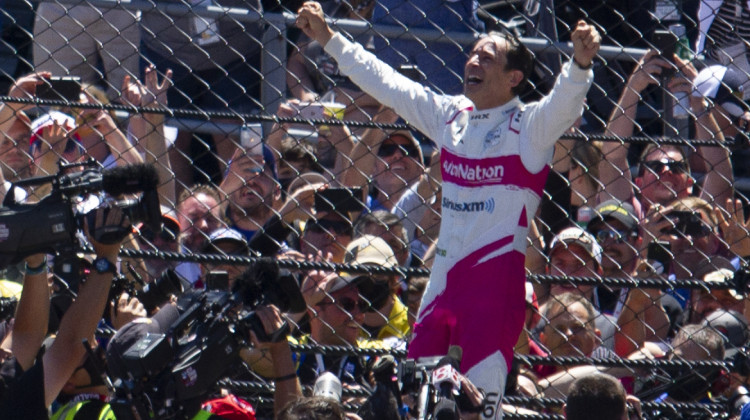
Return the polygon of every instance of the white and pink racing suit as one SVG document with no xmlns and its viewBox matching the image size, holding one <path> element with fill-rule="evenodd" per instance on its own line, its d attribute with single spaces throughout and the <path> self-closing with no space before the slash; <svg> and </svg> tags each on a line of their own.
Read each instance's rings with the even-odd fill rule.
<svg viewBox="0 0 750 420">
<path fill-rule="evenodd" d="M 502 418 L 500 404 L 515 345 L 521 331 L 525 312 L 525 273 L 524 264 L 527 232 L 539 204 L 555 142 L 581 115 L 585 96 L 593 79 L 593 72 L 568 63 L 564 67 L 552 92 L 538 103 L 524 104 L 517 98 L 497 108 L 478 110 L 467 97 L 438 95 L 401 75 L 361 47 L 337 33 L 326 46 L 326 51 L 337 60 L 341 70 L 365 91 L 390 108 L 441 146 L 442 186 L 442 220 L 437 254 L 409 349 L 409 357 L 445 355 L 450 345 L 460 345 L 463 350 L 461 369 L 473 383 L 487 392 L 488 398 L 483 414 L 483 418 Z"/>
</svg>

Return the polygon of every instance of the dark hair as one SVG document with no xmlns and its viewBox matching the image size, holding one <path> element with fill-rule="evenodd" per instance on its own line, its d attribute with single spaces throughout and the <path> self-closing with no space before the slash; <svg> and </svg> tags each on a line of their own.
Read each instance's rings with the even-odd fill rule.
<svg viewBox="0 0 750 420">
<path fill-rule="evenodd" d="M 567 397 L 565 413 L 568 420 L 620 420 L 626 412 L 626 392 L 621 383 L 611 375 L 600 373 L 582 377 L 574 381 Z"/>
<path fill-rule="evenodd" d="M 178 198 L 177 203 L 177 208 L 185 201 L 189 198 L 200 194 L 204 194 L 215 199 L 219 203 L 222 201 L 221 196 L 217 189 L 211 185 L 203 184 L 196 184 L 189 188 L 182 191 Z"/>
<path fill-rule="evenodd" d="M 321 173 L 322 171 L 315 156 L 315 151 L 313 146 L 306 142 L 295 139 L 291 137 L 288 137 L 282 140 L 281 148 L 280 152 L 281 156 L 281 161 L 303 161 L 305 164 L 307 169 Z"/>
<path fill-rule="evenodd" d="M 408 246 L 408 234 L 400 217 L 390 212 L 383 210 L 376 210 L 369 213 L 364 213 L 355 221 L 354 228 L 354 239 L 358 238 L 368 233 L 367 231 L 372 227 L 382 227 L 389 231 L 391 231 L 397 228 L 402 228 L 402 235 L 398 238 L 401 243 L 401 246 Z M 400 251 L 400 249 L 393 249 L 394 253 Z"/>
<path fill-rule="evenodd" d="M 288 403 L 279 414 L 277 420 L 345 420 L 346 416 L 344 411 L 338 402 L 332 399 L 317 397 L 302 397 Z"/>
<path fill-rule="evenodd" d="M 512 88 L 512 94 L 519 95 L 525 90 L 528 79 L 534 67 L 534 55 L 518 38 L 508 32 L 491 31 L 481 35 L 477 41 L 472 45 L 472 49 L 481 40 L 487 37 L 494 37 L 502 39 L 507 42 L 507 47 L 506 56 L 507 60 L 505 70 L 517 70 L 522 72 L 523 78 L 518 85 Z"/>
<path fill-rule="evenodd" d="M 550 297 L 547 303 L 544 305 L 545 309 L 543 315 L 547 323 L 551 323 L 554 319 L 566 313 L 571 306 L 577 303 L 583 306 L 587 313 L 587 325 L 594 329 L 595 323 L 596 311 L 592 303 L 586 298 L 579 294 L 568 292 L 564 292 L 558 296 Z"/>
<path fill-rule="evenodd" d="M 642 177 L 645 172 L 645 166 L 641 163 L 645 162 L 647 157 L 653 152 L 659 150 L 665 152 L 672 151 L 676 151 L 682 156 L 683 160 L 686 164 L 688 169 L 688 174 L 690 173 L 690 169 L 689 162 L 688 158 L 684 150 L 680 147 L 675 145 L 671 145 L 657 144 L 651 143 L 646 146 L 641 153 L 638 163 L 638 177 Z"/>
</svg>

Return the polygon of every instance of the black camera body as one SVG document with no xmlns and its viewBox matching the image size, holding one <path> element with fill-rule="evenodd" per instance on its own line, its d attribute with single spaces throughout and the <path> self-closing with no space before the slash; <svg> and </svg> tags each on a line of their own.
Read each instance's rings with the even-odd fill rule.
<svg viewBox="0 0 750 420">
<path fill-rule="evenodd" d="M 123 209 L 133 223 L 141 221 L 157 230 L 161 229 L 161 216 L 157 192 L 158 178 L 155 168 L 149 165 L 131 165 L 103 171 L 98 163 L 93 159 L 83 163 L 68 164 L 60 163 L 58 174 L 21 180 L 12 185 L 0 209 L 0 269 L 19 262 L 26 257 L 37 253 L 58 254 L 71 253 L 80 248 L 76 233 L 83 228 L 83 213 L 75 208 L 83 201 L 82 196 L 104 192 L 113 197 L 125 194 L 143 193 L 140 199 L 117 202 L 115 204 Z M 23 204 L 15 201 L 14 188 L 52 183 L 51 193 L 35 204 Z M 73 173 L 72 169 L 83 169 Z"/>
<path fill-rule="evenodd" d="M 235 283 L 233 291 L 201 291 L 186 293 L 179 297 L 177 304 L 180 315 L 169 327 L 166 334 L 145 334 L 117 357 L 123 366 L 117 371 L 126 372 L 114 377 L 115 395 L 111 405 L 117 419 L 190 418 L 196 414 L 201 405 L 216 389 L 217 380 L 245 370 L 238 367 L 242 364 L 239 352 L 246 344 L 251 330 L 262 341 L 269 340 L 254 310 L 259 304 L 274 304 L 283 312 L 299 312 L 301 307 L 306 307 L 296 279 L 270 260 L 257 260 Z"/>
</svg>

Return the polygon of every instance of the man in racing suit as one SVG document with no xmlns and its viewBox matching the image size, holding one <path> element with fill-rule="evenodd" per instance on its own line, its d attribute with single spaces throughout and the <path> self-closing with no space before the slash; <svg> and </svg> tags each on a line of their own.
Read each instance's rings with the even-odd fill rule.
<svg viewBox="0 0 750 420">
<path fill-rule="evenodd" d="M 442 221 L 437 254 L 409 349 L 409 357 L 445 355 L 450 345 L 460 345 L 463 350 L 461 369 L 470 380 L 487 392 L 488 397 L 483 414 L 483 418 L 501 418 L 500 406 L 506 377 L 513 355 L 513 348 L 521 331 L 525 310 L 525 282 L 524 259 L 528 227 L 539 204 L 555 142 L 581 114 L 584 98 L 593 79 L 591 63 L 599 48 L 600 37 L 595 28 L 580 21 L 573 33 L 574 57 L 564 67 L 552 92 L 537 103 L 523 104 L 517 95 L 531 69 L 533 60 L 529 52 L 515 40 L 499 34 L 491 34 L 478 40 L 471 51 L 464 73 L 464 95 L 452 96 L 439 95 L 406 78 L 354 43 L 329 28 L 318 3 L 308 1 L 300 9 L 296 24 L 311 38 L 317 40 L 338 63 L 341 71 L 368 93 L 391 108 L 441 146 L 442 190 Z"/>
</svg>

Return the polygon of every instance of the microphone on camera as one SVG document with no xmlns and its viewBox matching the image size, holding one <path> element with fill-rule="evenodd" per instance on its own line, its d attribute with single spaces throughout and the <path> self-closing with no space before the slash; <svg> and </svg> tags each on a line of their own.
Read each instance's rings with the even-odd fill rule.
<svg viewBox="0 0 750 420">
<path fill-rule="evenodd" d="M 313 393 L 314 397 L 320 397 L 332 399 L 338 402 L 341 402 L 342 389 L 342 385 L 338 377 L 336 377 L 332 372 L 323 372 L 317 379 L 314 384 Z"/>
<path fill-rule="evenodd" d="M 461 388 L 459 368 L 462 355 L 462 350 L 460 346 L 451 346 L 446 357 L 441 358 L 436 367 L 432 373 L 432 384 L 436 388 L 438 395 L 438 399 L 433 410 L 435 419 L 440 420 L 459 420 L 460 414 L 455 399 Z"/>
<path fill-rule="evenodd" d="M 102 171 L 102 189 L 111 196 L 118 196 L 124 194 L 130 194 L 157 189 L 159 178 L 157 171 L 153 165 L 147 164 L 131 164 L 133 165 L 121 166 Z"/>
</svg>

